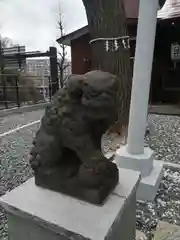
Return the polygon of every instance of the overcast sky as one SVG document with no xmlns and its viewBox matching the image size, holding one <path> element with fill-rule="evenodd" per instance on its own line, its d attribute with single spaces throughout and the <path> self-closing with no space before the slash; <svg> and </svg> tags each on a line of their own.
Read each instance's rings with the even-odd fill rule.
<svg viewBox="0 0 180 240">
<path fill-rule="evenodd" d="M 42 51 L 47 50 L 48 47 L 55 44 L 55 40 L 58 36 L 57 24 L 58 18 L 58 13 L 60 9 L 63 16 L 65 28 L 66 32 L 70 32 L 86 24 L 86 17 L 84 8 L 81 0 L 0 0 L 0 33 L 4 36 L 11 38 L 16 44 L 25 45 L 28 50 L 40 50 Z"/>
</svg>

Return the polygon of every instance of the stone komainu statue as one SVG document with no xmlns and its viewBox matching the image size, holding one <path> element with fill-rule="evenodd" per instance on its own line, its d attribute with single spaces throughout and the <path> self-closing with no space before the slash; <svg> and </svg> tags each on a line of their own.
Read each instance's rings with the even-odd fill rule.
<svg viewBox="0 0 180 240">
<path fill-rule="evenodd" d="M 83 75 L 73 75 L 69 77 L 66 88 L 60 90 L 55 94 L 51 103 L 47 108 L 41 121 L 41 125 L 33 142 L 33 147 L 30 153 L 30 163 L 35 175 L 35 181 L 36 185 L 47 188 L 73 196 L 97 204 L 101 204 L 118 182 L 118 170 L 115 164 L 104 157 L 101 151 L 101 137 L 105 132 L 117 119 L 117 97 L 118 81 L 115 75 L 99 71 L 93 71 Z"/>
</svg>

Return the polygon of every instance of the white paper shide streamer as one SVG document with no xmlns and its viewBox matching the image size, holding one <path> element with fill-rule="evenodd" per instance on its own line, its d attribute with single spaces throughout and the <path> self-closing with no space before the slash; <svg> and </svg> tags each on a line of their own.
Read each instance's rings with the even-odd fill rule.
<svg viewBox="0 0 180 240">
<path fill-rule="evenodd" d="M 130 47 L 130 43 L 129 36 L 123 36 L 121 37 L 105 38 L 97 38 L 90 41 L 90 44 L 100 41 L 104 41 L 104 47 L 106 52 L 110 51 L 113 52 L 117 52 L 122 45 L 124 49 L 129 49 Z"/>
</svg>

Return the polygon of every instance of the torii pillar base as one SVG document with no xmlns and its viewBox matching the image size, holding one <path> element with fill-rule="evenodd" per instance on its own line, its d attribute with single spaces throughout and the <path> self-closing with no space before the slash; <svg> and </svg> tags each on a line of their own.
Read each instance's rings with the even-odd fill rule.
<svg viewBox="0 0 180 240">
<path fill-rule="evenodd" d="M 154 153 L 149 147 L 145 147 L 144 149 L 144 153 L 142 154 L 132 154 L 128 153 L 127 148 L 127 146 L 122 146 L 116 153 L 116 158 L 115 160 L 118 166 L 122 169 L 132 169 L 130 170 L 141 172 L 141 176 L 142 178 L 139 187 L 138 187 L 136 196 L 137 200 L 144 201 L 153 201 L 157 193 L 158 188 L 163 176 L 163 162 L 161 161 L 157 161 L 153 160 L 154 154 Z"/>
</svg>

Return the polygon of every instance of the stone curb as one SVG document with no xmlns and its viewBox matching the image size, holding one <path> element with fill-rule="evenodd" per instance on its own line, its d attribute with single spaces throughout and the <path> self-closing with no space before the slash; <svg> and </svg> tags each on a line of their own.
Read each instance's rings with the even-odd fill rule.
<svg viewBox="0 0 180 240">
<path fill-rule="evenodd" d="M 163 166 L 164 168 L 168 168 L 172 170 L 180 170 L 180 164 L 173 163 L 169 162 L 164 162 Z"/>
<path fill-rule="evenodd" d="M 161 106 L 151 106 L 151 104 L 148 108 L 148 112 L 149 114 L 164 115 L 175 116 L 179 116 L 180 114 L 180 107 L 178 106 L 163 106 L 165 107 Z"/>
<path fill-rule="evenodd" d="M 44 109 L 49 103 L 47 102 L 45 103 L 41 103 L 33 105 L 24 106 L 19 108 L 18 107 L 16 108 L 1 110 L 0 113 L 0 117 L 4 117 L 14 114 L 18 114 L 26 112 L 29 112 L 41 109 Z"/>
</svg>

